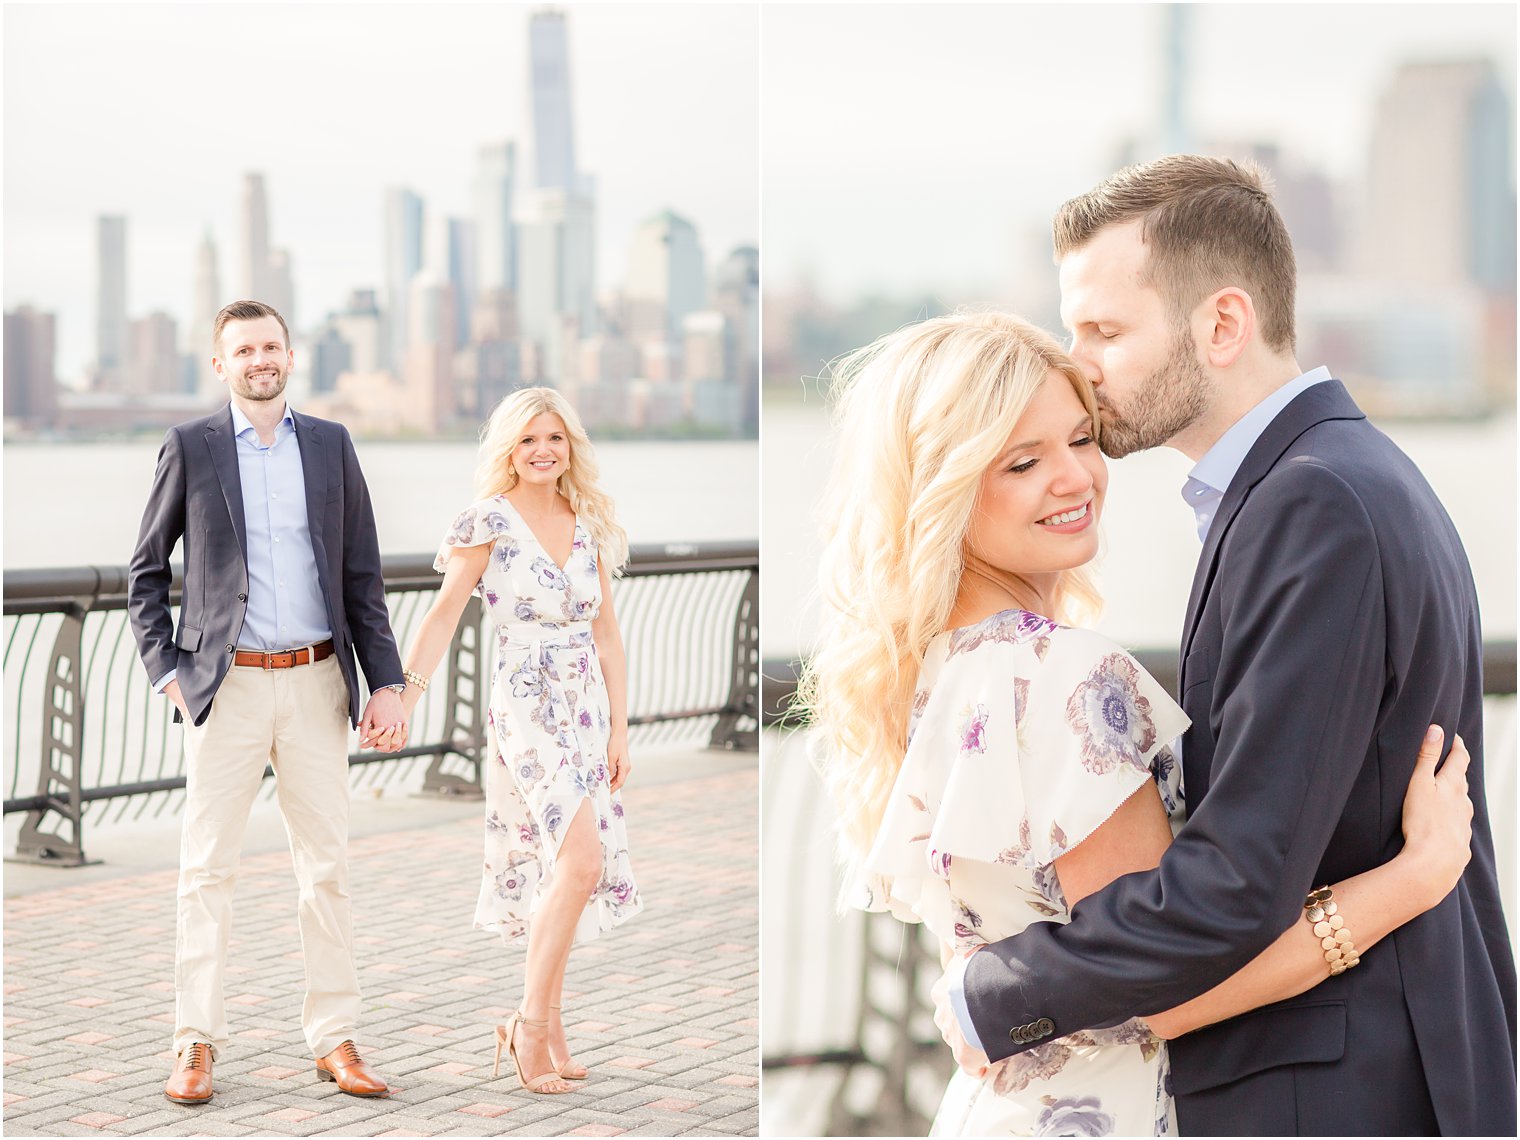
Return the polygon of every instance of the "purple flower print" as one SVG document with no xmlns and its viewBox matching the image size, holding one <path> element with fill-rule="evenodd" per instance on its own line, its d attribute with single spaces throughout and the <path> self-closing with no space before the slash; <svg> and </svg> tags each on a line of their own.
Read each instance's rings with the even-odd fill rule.
<svg viewBox="0 0 1520 1140">
<path fill-rule="evenodd" d="M 624 810 L 621 802 L 615 801 L 612 806 L 613 815 L 618 819 L 622 819 L 624 815 Z"/>
<path fill-rule="evenodd" d="M 493 810 L 485 820 L 485 826 L 488 833 L 509 833 L 510 827 L 501 820 L 499 813 Z"/>
<path fill-rule="evenodd" d="M 511 674 L 510 681 L 514 698 L 521 699 L 538 696 L 544 692 L 543 678 L 536 663 L 528 662 L 521 665 Z"/>
<path fill-rule="evenodd" d="M 538 615 L 532 602 L 527 599 L 519 599 L 515 604 L 513 612 L 515 617 L 519 620 L 527 622 L 537 621 Z"/>
<path fill-rule="evenodd" d="M 1016 645 L 1028 643 L 1047 636 L 1060 626 L 1049 619 L 1017 609 L 997 613 L 976 625 L 956 630 L 951 635 L 948 656 L 952 657 L 972 650 L 989 641 Z"/>
<path fill-rule="evenodd" d="M 609 830 L 610 826 L 609 820 L 604 816 L 599 816 L 599 830 L 605 832 Z"/>
<path fill-rule="evenodd" d="M 1101 1099 L 1094 1097 L 1066 1097 L 1058 1098 L 1046 1095 L 1040 1099 L 1045 1106 L 1035 1124 L 1035 1136 L 1087 1137 L 1112 1135 L 1115 1127 L 1114 1117 L 1102 1111 Z"/>
<path fill-rule="evenodd" d="M 618 905 L 626 905 L 633 901 L 636 896 L 636 889 L 632 881 L 624 877 L 619 877 L 616 882 L 612 884 L 609 892 L 614 903 Z"/>
<path fill-rule="evenodd" d="M 989 716 L 986 706 L 979 704 L 973 709 L 968 711 L 960 729 L 960 751 L 962 755 L 984 752 L 986 747 L 985 729 Z"/>
<path fill-rule="evenodd" d="M 520 824 L 518 830 L 518 837 L 521 844 L 525 847 L 533 847 L 538 845 L 540 838 L 539 828 L 537 822 Z"/>
<path fill-rule="evenodd" d="M 521 900 L 526 882 L 525 878 L 519 869 L 513 867 L 496 876 L 495 887 L 497 896 L 503 900 Z"/>
<path fill-rule="evenodd" d="M 932 873 L 941 878 L 948 879 L 952 861 L 950 853 L 930 848 L 927 855 L 929 866 Z"/>
<path fill-rule="evenodd" d="M 1100 775 L 1114 770 L 1123 762 L 1148 773 L 1142 754 L 1155 744 L 1156 734 L 1149 700 L 1139 693 L 1137 669 L 1130 659 L 1121 654 L 1110 654 L 1099 663 L 1069 699 L 1066 710 L 1066 722 L 1082 740 L 1081 762 L 1089 771 Z"/>
<path fill-rule="evenodd" d="M 449 545 L 467 544 L 474 534 L 476 515 L 474 508 L 469 508 L 457 516 L 450 528 L 445 542 Z"/>
<path fill-rule="evenodd" d="M 561 807 L 557 804 L 548 804 L 543 814 L 543 829 L 550 834 L 555 834 L 562 820 L 563 815 Z"/>
<path fill-rule="evenodd" d="M 530 570 L 535 574 L 537 582 L 543 586 L 559 590 L 570 590 L 570 582 L 556 564 L 545 555 L 539 555 L 533 559 L 530 565 Z"/>
<path fill-rule="evenodd" d="M 516 758 L 516 775 L 519 782 L 523 784 L 534 784 L 545 776 L 545 769 L 539 761 L 536 748 L 528 748 Z"/>
<path fill-rule="evenodd" d="M 578 719 L 580 725 L 584 728 L 591 728 L 593 723 L 591 716 L 588 710 L 582 709 L 579 714 Z"/>
</svg>

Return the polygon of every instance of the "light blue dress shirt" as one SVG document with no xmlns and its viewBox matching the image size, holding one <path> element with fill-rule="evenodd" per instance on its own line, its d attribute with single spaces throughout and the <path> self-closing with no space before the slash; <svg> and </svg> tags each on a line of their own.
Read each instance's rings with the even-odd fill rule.
<svg viewBox="0 0 1520 1140">
<path fill-rule="evenodd" d="M 247 537 L 248 596 L 245 620 L 236 642 L 239 648 L 271 653 L 310 645 L 331 638 L 330 624 L 318 577 L 307 513 L 304 471 L 291 410 L 288 403 L 272 444 L 264 446 L 252 424 L 234 402 L 231 406 Z M 160 692 L 178 672 L 172 670 L 153 686 Z"/>
<path fill-rule="evenodd" d="M 1205 540 L 1218 506 L 1248 453 L 1268 427 L 1288 404 L 1309 387 L 1332 378 L 1328 368 L 1319 367 L 1297 377 L 1270 394 L 1227 430 L 1193 467 L 1182 489 L 1183 499 L 1194 512 L 1200 541 Z M 986 1052 L 971 1020 L 965 996 L 964 978 L 969 956 L 955 955 L 946 969 L 949 1002 L 965 1040 L 976 1049 Z M 1175 751 L 1180 764 L 1180 741 Z"/>
<path fill-rule="evenodd" d="M 1205 540 L 1220 502 L 1246 456 L 1269 425 L 1291 401 L 1308 388 L 1332 378 L 1327 368 L 1319 367 L 1301 375 L 1271 393 L 1228 429 L 1193 467 L 1182 489 L 1183 499 L 1194 512 L 1200 541 Z"/>
</svg>

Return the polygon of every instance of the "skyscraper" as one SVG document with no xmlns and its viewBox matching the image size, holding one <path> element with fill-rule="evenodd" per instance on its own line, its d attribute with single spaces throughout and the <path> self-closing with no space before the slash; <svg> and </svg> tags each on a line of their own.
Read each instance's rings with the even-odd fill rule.
<svg viewBox="0 0 1520 1140">
<path fill-rule="evenodd" d="M 293 330 L 297 323 L 295 307 L 293 274 L 290 255 L 286 249 L 271 251 L 268 262 L 265 294 L 261 299 L 272 306 L 281 314 L 289 328 Z"/>
<path fill-rule="evenodd" d="M 128 358 L 128 331 L 126 295 L 126 217 L 103 215 L 98 218 L 97 264 L 98 268 L 97 312 L 97 362 L 102 386 L 109 388 L 117 385 Z"/>
<path fill-rule="evenodd" d="M 594 225 L 593 206 L 588 199 L 561 189 L 543 189 L 527 194 L 520 217 L 519 290 L 518 301 L 520 335 L 536 346 L 541 365 L 534 379 L 555 380 L 564 377 L 571 339 L 590 335 L 596 327 Z"/>
<path fill-rule="evenodd" d="M 643 222 L 633 234 L 625 291 L 629 304 L 629 332 L 636 339 L 658 336 L 672 343 L 681 340 L 684 317 L 706 307 L 706 284 L 704 258 L 696 229 L 690 222 L 671 211 L 665 210 Z"/>
<path fill-rule="evenodd" d="M 239 222 L 239 258 L 235 291 L 237 299 L 268 300 L 269 278 L 269 245 L 267 201 L 263 176 L 257 173 L 247 173 L 244 177 Z"/>
<path fill-rule="evenodd" d="M 55 366 L 55 318 L 53 314 L 38 312 L 27 305 L 4 315 L 4 383 L 3 400 L 5 417 L 34 426 L 47 426 L 53 419 L 57 410 L 57 390 Z"/>
<path fill-rule="evenodd" d="M 455 331 L 453 347 L 462 348 L 469 342 L 471 315 L 476 294 L 477 266 L 477 254 L 474 224 L 467 219 L 449 218 L 446 222 L 446 275 L 453 292 Z"/>
<path fill-rule="evenodd" d="M 514 216 L 514 200 L 517 178 L 515 145 L 510 141 L 482 146 L 479 151 L 475 187 L 475 226 L 477 283 L 480 290 L 517 290 L 517 240 Z"/>
<path fill-rule="evenodd" d="M 571 192 L 583 189 L 578 182 L 575 159 L 566 18 L 563 12 L 541 11 L 532 14 L 529 27 L 530 66 L 530 97 L 534 150 L 534 186 L 541 189 L 560 189 Z"/>
<path fill-rule="evenodd" d="M 1438 288 L 1467 283 L 1489 292 L 1515 292 L 1515 205 L 1508 102 L 1492 59 L 1409 62 L 1400 67 L 1379 100 L 1373 127 L 1361 248 L 1362 268 L 1385 282 Z"/>
<path fill-rule="evenodd" d="M 216 317 L 223 303 L 215 246 L 208 228 L 197 250 L 194 282 L 193 319 L 186 332 L 185 343 L 186 352 L 193 359 L 197 390 L 209 399 L 219 391 L 220 382 L 210 361 L 213 354 L 212 335 Z"/>
<path fill-rule="evenodd" d="M 389 328 L 389 366 L 398 370 L 404 362 L 409 330 L 408 310 L 411 282 L 421 269 L 423 262 L 423 200 L 408 188 L 391 188 L 386 192 L 383 237 L 386 312 Z"/>
</svg>

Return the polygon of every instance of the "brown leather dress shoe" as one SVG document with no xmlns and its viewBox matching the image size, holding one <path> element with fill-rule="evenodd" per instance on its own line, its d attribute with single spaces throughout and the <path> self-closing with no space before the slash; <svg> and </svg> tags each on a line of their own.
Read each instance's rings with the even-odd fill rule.
<svg viewBox="0 0 1520 1140">
<path fill-rule="evenodd" d="M 347 1094 L 364 1097 L 383 1097 L 389 1094 L 389 1086 L 359 1056 L 352 1040 L 344 1042 L 332 1052 L 316 1061 L 316 1071 L 320 1079 L 337 1083 L 340 1090 Z"/>
<path fill-rule="evenodd" d="M 210 1101 L 213 1095 L 212 1060 L 211 1046 L 207 1043 L 195 1042 L 186 1047 L 177 1059 L 175 1069 L 165 1088 L 165 1094 L 171 1101 L 181 1104 L 202 1104 Z"/>
</svg>

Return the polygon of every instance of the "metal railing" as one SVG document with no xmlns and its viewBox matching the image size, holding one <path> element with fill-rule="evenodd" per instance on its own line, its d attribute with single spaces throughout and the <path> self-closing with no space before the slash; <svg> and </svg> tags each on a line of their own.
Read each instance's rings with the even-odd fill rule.
<svg viewBox="0 0 1520 1140">
<path fill-rule="evenodd" d="M 83 823 L 87 813 L 104 819 L 139 818 L 178 806 L 185 783 L 181 742 L 168 701 L 151 693 L 126 616 L 127 567 L 111 566 L 8 571 L 4 574 L 6 815 L 25 812 L 13 858 L 57 865 L 84 864 Z M 758 546 L 752 542 L 634 547 L 625 575 L 613 583 L 613 599 L 628 656 L 630 744 L 704 742 L 713 748 L 758 748 Z M 349 757 L 355 782 L 365 784 L 406 778 L 425 762 L 421 788 L 427 794 L 479 796 L 485 747 L 485 714 L 489 685 L 489 623 L 478 600 L 472 597 L 436 677 L 413 718 L 409 746 L 396 753 L 357 753 Z M 441 580 L 428 555 L 398 555 L 382 560 L 393 630 L 403 652 Z M 176 567 L 170 604 L 178 605 L 180 578 Z"/>
<path fill-rule="evenodd" d="M 762 993 L 766 1048 L 762 1056 L 769 1118 L 778 1135 L 923 1135 L 954 1066 L 932 1022 L 930 988 L 941 972 L 936 940 L 922 925 L 907 925 L 884 913 L 836 913 L 833 810 L 807 753 L 803 719 L 788 710 L 795 693 L 800 661 L 769 659 L 762 666 L 761 715 L 766 737 L 762 793 L 762 880 L 767 984 Z M 1488 788 L 1503 879 L 1514 826 L 1516 643 L 1507 640 L 1484 645 L 1485 731 Z M 1176 692 L 1176 650 L 1142 650 L 1134 655 L 1170 692 Z"/>
</svg>

